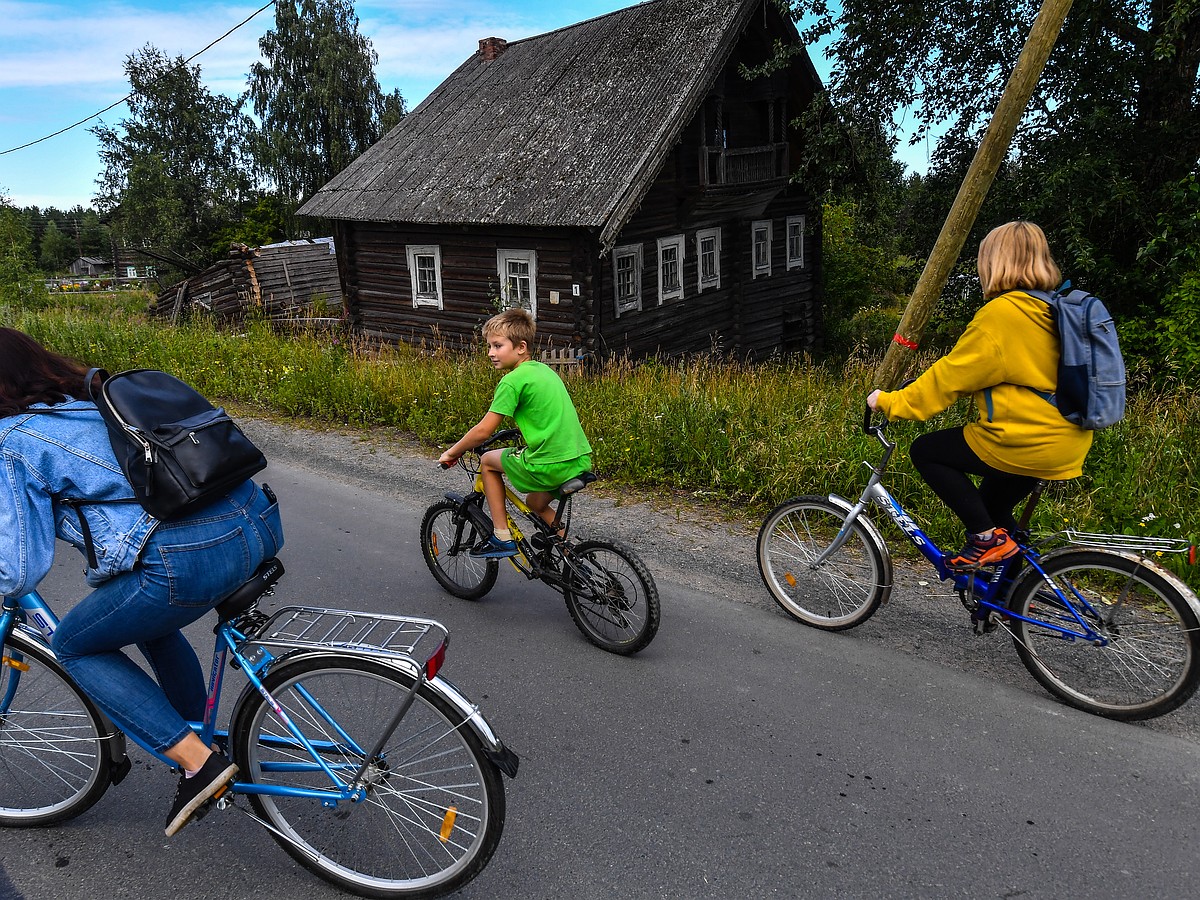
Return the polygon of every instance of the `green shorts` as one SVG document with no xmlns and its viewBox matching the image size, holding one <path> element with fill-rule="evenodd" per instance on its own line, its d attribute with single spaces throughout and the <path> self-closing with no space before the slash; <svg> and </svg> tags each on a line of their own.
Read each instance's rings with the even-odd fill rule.
<svg viewBox="0 0 1200 900">
<path fill-rule="evenodd" d="M 556 493 L 558 488 L 566 482 L 591 468 L 591 456 L 587 455 L 566 461 L 542 464 L 527 465 L 523 457 L 523 448 L 503 448 L 501 460 L 503 471 L 514 489 L 522 493 L 528 493 L 533 491 Z"/>
</svg>

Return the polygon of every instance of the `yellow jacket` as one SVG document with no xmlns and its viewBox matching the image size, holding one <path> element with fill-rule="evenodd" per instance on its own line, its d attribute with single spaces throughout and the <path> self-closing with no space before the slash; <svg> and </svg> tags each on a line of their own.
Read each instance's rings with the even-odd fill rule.
<svg viewBox="0 0 1200 900">
<path fill-rule="evenodd" d="M 924 421 L 964 396 L 973 395 L 980 416 L 964 428 L 964 438 L 972 450 L 987 464 L 1004 472 L 1053 480 L 1079 477 L 1094 434 L 1064 419 L 1055 406 L 1033 391 L 1052 392 L 1056 385 L 1060 345 L 1048 304 L 1021 291 L 1012 291 L 991 300 L 979 310 L 949 354 L 940 359 L 907 388 L 878 395 L 878 407 L 890 418 Z"/>
</svg>

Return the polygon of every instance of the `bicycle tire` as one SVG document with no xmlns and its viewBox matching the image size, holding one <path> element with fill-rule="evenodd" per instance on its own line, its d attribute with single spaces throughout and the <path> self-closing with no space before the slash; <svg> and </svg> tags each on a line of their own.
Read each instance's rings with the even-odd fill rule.
<svg viewBox="0 0 1200 900">
<path fill-rule="evenodd" d="M 0 826 L 23 827 L 51 825 L 82 814 L 99 800 L 111 782 L 112 762 L 108 722 L 92 701 L 78 688 L 51 652 L 32 639 L 15 630 L 4 642 L 0 679 L 0 779 Z"/>
<path fill-rule="evenodd" d="M 644 649 L 656 635 L 660 622 L 660 601 L 655 581 L 642 561 L 630 547 L 619 542 L 593 540 L 576 545 L 560 558 L 564 567 L 563 594 L 571 618 L 588 641 L 600 648 L 619 655 L 629 655 Z"/>
<path fill-rule="evenodd" d="M 464 886 L 486 866 L 500 839 L 505 819 L 505 796 L 500 774 L 462 714 L 425 684 L 369 773 L 368 795 L 362 803 L 344 801 L 331 808 L 310 798 L 249 794 L 249 801 L 290 856 L 318 876 L 360 896 L 421 898 L 438 896 Z M 351 778 L 411 688 L 414 677 L 377 660 L 320 653 L 276 665 L 264 680 L 265 687 L 310 741 L 320 741 L 323 759 Z M 246 691 L 235 714 L 232 734 L 234 757 L 247 781 L 324 790 L 331 785 L 323 771 L 296 771 L 312 757 L 299 746 L 259 693 Z M 300 692 L 301 686 L 332 720 L 324 719 Z M 353 753 L 347 741 L 355 741 L 363 750 Z M 340 729 L 335 737 L 330 720 Z"/>
<path fill-rule="evenodd" d="M 421 526 L 421 547 L 423 558 L 434 577 L 447 592 L 462 599 L 477 600 L 487 594 L 495 584 L 499 568 L 497 559 L 481 559 L 470 556 L 469 550 L 483 539 L 468 516 L 461 524 L 465 541 L 459 550 L 454 549 L 460 524 L 457 520 L 460 505 L 450 500 L 443 500 L 430 506 L 425 513 Z"/>
<path fill-rule="evenodd" d="M 869 619 L 890 596 L 893 579 L 890 553 L 871 521 L 861 514 L 852 524 L 845 544 L 818 568 L 811 564 L 826 550 L 844 525 L 849 505 L 844 508 L 823 496 L 800 496 L 785 501 L 769 513 L 759 530 L 756 546 L 758 567 L 763 581 L 774 600 L 792 618 L 821 630 L 838 631 L 854 627 Z"/>
<path fill-rule="evenodd" d="M 1153 718 L 1176 709 L 1193 695 L 1200 680 L 1200 624 L 1187 587 L 1166 570 L 1134 554 L 1096 549 L 1067 549 L 1047 556 L 1040 561 L 1046 576 L 1062 591 L 1085 599 L 1093 611 L 1080 610 L 1090 626 L 1109 640 L 1105 646 L 1067 637 L 1016 618 L 1009 620 L 1013 639 L 1022 663 L 1042 686 L 1067 705 L 1118 721 Z M 1038 572 L 1030 569 L 1014 587 L 1009 610 L 1026 618 L 1078 628 L 1072 616 Z"/>
</svg>

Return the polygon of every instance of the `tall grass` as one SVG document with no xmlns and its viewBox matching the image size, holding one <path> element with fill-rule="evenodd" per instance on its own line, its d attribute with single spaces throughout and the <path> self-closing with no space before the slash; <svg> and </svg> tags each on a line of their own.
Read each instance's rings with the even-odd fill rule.
<svg viewBox="0 0 1200 900">
<path fill-rule="evenodd" d="M 857 495 L 865 478 L 862 460 L 878 460 L 879 444 L 861 434 L 864 399 L 871 387 L 875 360 L 855 360 L 830 368 L 798 357 L 754 366 L 706 356 L 680 362 L 615 362 L 597 372 L 571 372 L 564 375 L 594 450 L 595 466 L 608 481 L 642 491 L 681 491 L 755 518 L 777 501 L 802 493 Z M 0 321 L 21 328 L 61 352 L 112 370 L 147 366 L 171 371 L 214 398 L 250 404 L 268 412 L 365 427 L 383 425 L 401 428 L 432 448 L 456 440 L 488 407 L 497 376 L 482 354 L 465 355 L 366 345 L 335 334 L 305 333 L 282 337 L 260 323 L 235 334 L 198 322 L 176 327 L 145 321 L 133 306 L 98 308 L 83 306 L 26 311 L 0 308 Z M 1195 449 L 1200 443 L 1200 399 L 1192 388 L 1183 386 L 1131 396 L 1126 421 L 1097 435 L 1082 478 L 1053 486 L 1039 508 L 1034 525 L 1044 531 L 1072 528 L 1196 538 L 1200 533 L 1200 494 Z M 902 452 L 896 453 L 888 485 L 913 515 L 947 545 L 959 541 L 961 525 L 927 492 Z M 930 424 L 895 423 L 891 432 L 903 449 L 920 430 L 964 423 L 969 413 L 965 400 Z"/>
</svg>

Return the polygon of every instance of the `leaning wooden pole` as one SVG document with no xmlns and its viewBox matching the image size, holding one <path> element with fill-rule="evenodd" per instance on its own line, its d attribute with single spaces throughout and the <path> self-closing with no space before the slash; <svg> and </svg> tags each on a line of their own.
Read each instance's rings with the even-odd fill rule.
<svg viewBox="0 0 1200 900">
<path fill-rule="evenodd" d="M 1072 4 L 1072 0 L 1044 0 L 1024 47 L 966 176 L 958 192 L 904 313 L 896 334 L 876 374 L 875 386 L 889 391 L 899 384 L 910 356 L 915 351 L 942 290 L 963 246 L 1002 161 Z"/>
</svg>

